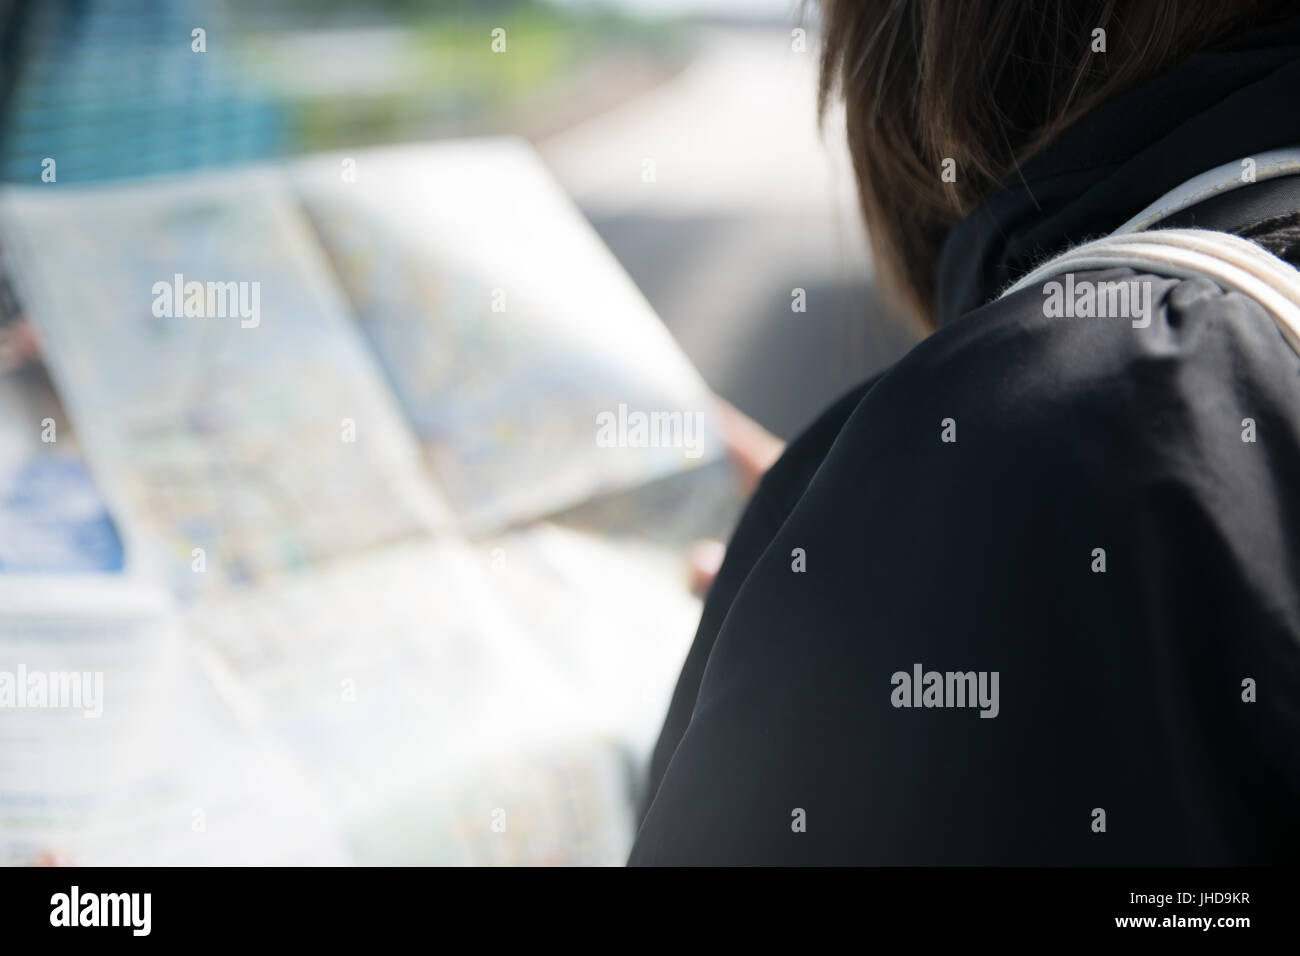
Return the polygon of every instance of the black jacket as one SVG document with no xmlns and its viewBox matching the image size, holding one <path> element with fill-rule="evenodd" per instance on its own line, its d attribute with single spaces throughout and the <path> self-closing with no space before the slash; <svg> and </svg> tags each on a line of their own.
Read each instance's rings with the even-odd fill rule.
<svg viewBox="0 0 1300 956">
<path fill-rule="evenodd" d="M 1205 170 L 1267 150 L 1300 144 L 1300 25 L 1293 23 L 1200 53 L 1082 121 L 954 230 L 943 251 L 939 289 L 941 328 L 894 366 L 844 397 L 798 439 L 765 478 L 741 520 L 705 610 L 653 760 L 649 803 L 630 863 L 1069 864 L 1228 864 L 1300 860 L 1300 364 L 1256 302 L 1202 279 L 1180 280 L 1116 270 L 1099 277 L 1151 280 L 1156 314 L 1144 330 L 1122 320 L 1045 318 L 1038 289 L 994 301 L 999 290 L 1046 255 L 1112 230 L 1165 192 Z M 998 708 L 897 706 L 916 665 L 924 672 L 998 674 Z M 1247 235 L 1267 234 L 1300 204 L 1258 212 L 1259 183 L 1227 194 L 1213 224 Z M 945 679 L 935 699 L 954 704 L 964 682 Z M 1245 418 L 1255 420 L 1256 441 L 1242 441 Z M 956 441 L 943 441 L 945 419 L 954 420 Z"/>
</svg>

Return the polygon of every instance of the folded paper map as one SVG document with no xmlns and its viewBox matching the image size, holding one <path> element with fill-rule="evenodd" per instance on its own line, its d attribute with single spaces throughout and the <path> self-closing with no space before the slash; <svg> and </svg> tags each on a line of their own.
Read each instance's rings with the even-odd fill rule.
<svg viewBox="0 0 1300 956">
<path fill-rule="evenodd" d="M 25 529 L 0 549 L 0 594 L 29 595 L 23 606 L 0 600 L 0 677 L 52 673 L 101 675 L 103 717 L 0 708 L 0 861 L 99 862 L 620 863 L 632 839 L 637 781 L 695 626 L 699 603 L 687 593 L 681 543 L 727 526 L 737 507 L 707 389 L 637 290 L 524 143 L 488 140 L 379 149 L 125 184 L 7 189 L 0 194 L 0 266 L 40 343 L 54 393 L 42 400 L 0 390 L 11 416 L 0 452 L 0 528 Z M 42 500 L 16 484 L 36 464 L 80 471 L 80 489 Z M 79 760 L 101 753 L 130 754 L 115 774 L 86 775 Z M 43 448 L 34 441 L 48 418 L 77 443 Z M 117 608 L 127 590 L 159 593 L 158 606 Z M 43 541 L 41 529 L 66 518 L 78 528 Z"/>
</svg>

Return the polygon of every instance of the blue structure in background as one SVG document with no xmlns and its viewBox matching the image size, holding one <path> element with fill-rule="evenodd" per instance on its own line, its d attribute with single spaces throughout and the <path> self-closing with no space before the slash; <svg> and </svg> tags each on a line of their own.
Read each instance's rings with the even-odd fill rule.
<svg viewBox="0 0 1300 956">
<path fill-rule="evenodd" d="M 0 0 L 0 183 L 41 184 L 44 159 L 55 159 L 58 184 L 127 179 L 261 159 L 283 152 L 286 109 L 250 88 L 231 55 L 233 42 L 218 6 L 181 0 Z M 120 572 L 124 565 L 123 543 L 81 456 L 38 455 L 26 460 L 0 460 L 0 574 L 29 573 Z M 22 307 L 8 293 L 0 272 L 0 338 L 18 318 Z M 193 29 L 205 29 L 206 52 L 194 51 Z M 44 376 L 32 368 L 0 371 L 0 375 Z"/>
<path fill-rule="evenodd" d="M 277 155 L 285 149 L 286 109 L 246 85 L 232 56 L 233 41 L 219 6 L 187 0 L 48 0 L 28 5 L 20 30 L 16 60 L 5 65 L 0 51 L 0 70 L 14 70 L 12 91 L 0 122 L 0 182 L 39 183 L 44 158 L 56 159 L 58 183 L 140 177 L 195 168 L 227 165 Z M 194 52 L 192 30 L 205 29 L 206 52 Z"/>
</svg>

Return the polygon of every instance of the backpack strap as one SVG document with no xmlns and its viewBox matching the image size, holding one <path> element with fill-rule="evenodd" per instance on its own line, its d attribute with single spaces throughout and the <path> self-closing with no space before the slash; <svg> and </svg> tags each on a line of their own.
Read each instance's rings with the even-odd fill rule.
<svg viewBox="0 0 1300 956">
<path fill-rule="evenodd" d="M 1250 241 L 1226 233 L 1194 229 L 1161 229 L 1146 231 L 1119 233 L 1077 246 L 1038 267 L 1004 291 L 1000 297 L 1040 284 L 1066 273 L 1129 267 L 1154 274 L 1182 278 L 1209 277 L 1225 289 L 1237 291 L 1254 298 L 1271 316 L 1290 348 L 1300 357 L 1300 271 Z"/>
<path fill-rule="evenodd" d="M 1131 233 L 1156 227 L 1213 229 L 1234 234 L 1254 222 L 1297 209 L 1297 188 L 1300 184 L 1300 145 L 1270 151 L 1230 162 L 1204 172 L 1172 189 L 1115 230 L 1116 233 Z"/>
</svg>

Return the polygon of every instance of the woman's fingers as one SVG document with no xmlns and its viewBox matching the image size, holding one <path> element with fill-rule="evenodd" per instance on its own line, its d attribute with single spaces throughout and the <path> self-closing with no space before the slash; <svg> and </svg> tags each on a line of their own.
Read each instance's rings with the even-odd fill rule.
<svg viewBox="0 0 1300 956">
<path fill-rule="evenodd" d="M 715 398 L 723 438 L 740 475 L 746 494 L 751 494 L 762 476 L 775 462 L 784 450 L 786 443 L 720 397 Z"/>
<path fill-rule="evenodd" d="M 703 598 L 712 585 L 720 567 L 725 554 L 725 546 L 722 542 L 714 540 L 702 540 L 694 543 L 688 553 L 689 584 L 693 595 Z"/>
</svg>

